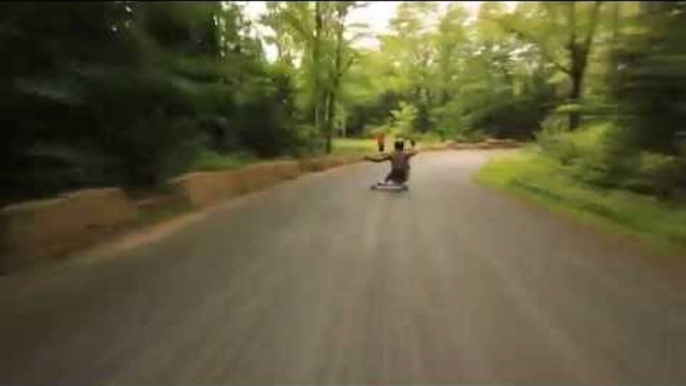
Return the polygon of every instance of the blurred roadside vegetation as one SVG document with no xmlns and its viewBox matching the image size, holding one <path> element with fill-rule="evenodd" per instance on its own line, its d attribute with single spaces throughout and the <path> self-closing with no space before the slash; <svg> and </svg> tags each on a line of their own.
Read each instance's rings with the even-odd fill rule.
<svg viewBox="0 0 686 386">
<path fill-rule="evenodd" d="M 421 143 L 449 140 L 474 143 L 488 137 L 517 139 L 534 143 L 537 154 L 560 165 L 558 172 L 589 187 L 627 191 L 668 202 L 679 202 L 686 188 L 686 45 L 686 2 L 521 2 L 512 7 L 500 2 L 484 2 L 475 16 L 458 3 L 402 2 L 385 33 L 373 35 L 366 24 L 352 22 L 350 16 L 366 2 L 266 2 L 263 14 L 251 18 L 241 2 L 9 2 L 0 4 L 0 97 L 3 108 L 0 174 L 2 204 L 84 187 L 121 186 L 136 190 L 156 187 L 171 177 L 188 171 L 232 169 L 256 160 L 338 153 L 359 153 L 376 150 L 372 136 L 382 131 L 390 137 L 415 138 Z M 378 48 L 366 48 L 358 43 L 369 36 L 379 40 Z M 267 45 L 277 53 L 267 56 Z"/>
</svg>

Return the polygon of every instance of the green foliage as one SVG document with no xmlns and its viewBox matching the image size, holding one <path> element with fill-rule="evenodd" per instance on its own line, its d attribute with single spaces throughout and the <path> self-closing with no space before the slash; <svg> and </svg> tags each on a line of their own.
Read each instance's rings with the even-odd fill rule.
<svg viewBox="0 0 686 386">
<path fill-rule="evenodd" d="M 37 196 L 85 186 L 112 185 L 151 186 L 190 168 L 222 168 L 224 158 L 245 152 L 261 157 L 313 154 L 327 148 L 334 131 L 359 136 L 378 130 L 394 136 L 433 137 L 470 142 L 486 137 L 536 139 L 543 152 L 580 183 L 630 189 L 653 194 L 677 194 L 684 190 L 684 123 L 686 119 L 685 2 L 645 3 L 521 2 L 512 10 L 500 2 L 483 2 L 475 19 L 459 4 L 403 2 L 391 20 L 389 32 L 378 36 L 379 49 L 361 49 L 355 43 L 366 34 L 364 25 L 351 23 L 349 14 L 363 2 L 270 2 L 259 22 L 268 29 L 261 39 L 236 2 L 170 3 L 123 2 L 62 3 L 58 6 L 13 2 L 0 4 L 0 53 L 5 60 L 0 63 L 0 100 L 6 112 L 0 118 L 4 135 L 0 145 L 0 175 L 5 201 L 26 195 Z M 267 63 L 262 43 L 276 45 L 276 63 Z M 15 172 L 30 167 L 33 173 Z"/>
<path fill-rule="evenodd" d="M 686 31 L 683 27 L 686 23 L 686 2 L 661 2 L 654 5 L 646 5 L 647 11 L 636 18 L 636 29 L 621 40 L 616 52 L 619 70 L 614 88 L 614 96 L 619 104 L 622 122 L 627 128 L 628 141 L 637 149 L 673 154 L 677 152 L 678 136 L 686 119 L 686 47 L 683 43 L 686 38 Z"/>
<path fill-rule="evenodd" d="M 537 143 L 543 152 L 567 168 L 569 173 L 581 181 L 602 186 L 617 186 L 627 174 L 635 158 L 628 154 L 617 155 L 614 139 L 618 130 L 615 126 L 608 124 L 594 124 L 572 131 L 559 126 L 550 126 L 541 131 L 537 136 Z"/>
<path fill-rule="evenodd" d="M 570 139 L 570 134 L 563 129 L 553 126 L 547 127 L 536 135 L 537 143 L 542 151 L 546 153 L 564 165 L 569 165 L 578 155 L 577 149 L 573 142 Z"/>
<path fill-rule="evenodd" d="M 258 156 L 265 157 L 273 157 L 285 154 L 288 149 L 293 149 L 297 147 L 299 137 L 294 125 L 288 121 L 288 115 L 280 106 L 275 103 L 273 99 L 261 98 L 249 101 L 242 105 L 235 122 L 241 129 L 241 136 L 242 142 L 246 147 L 255 151 Z"/>
<path fill-rule="evenodd" d="M 642 152 L 640 155 L 639 167 L 635 177 L 631 179 L 629 187 L 635 190 L 644 192 L 657 194 L 663 196 L 668 196 L 683 186 L 685 168 L 682 160 L 675 156 L 648 152 Z"/>
<path fill-rule="evenodd" d="M 554 210 L 569 214 L 580 220 L 617 231 L 634 233 L 659 246 L 678 246 L 682 251 L 686 244 L 686 207 L 674 201 L 664 202 L 653 198 L 620 190 L 600 189 L 590 185 L 580 183 L 577 179 L 571 177 L 565 168 L 551 158 L 532 153 L 526 153 L 516 157 L 505 157 L 491 161 L 476 176 L 477 181 L 498 188 L 507 190 L 539 202 Z"/>
<path fill-rule="evenodd" d="M 490 104 L 482 106 L 483 108 L 476 110 L 469 116 L 470 120 L 470 126 L 481 128 L 485 133 L 497 137 L 505 137 L 523 139 L 527 139 L 531 138 L 532 134 L 538 130 L 549 108 L 549 100 L 544 93 L 532 94 L 520 96 L 513 96 L 508 99 L 501 95 L 495 96 Z"/>
<path fill-rule="evenodd" d="M 276 66 L 269 66 L 263 60 L 259 42 L 248 36 L 249 26 L 237 5 L 214 2 L 196 3 L 160 3 L 113 2 L 109 3 L 66 3 L 54 6 L 30 3 L 7 3 L 0 6 L 0 51 L 8 60 L 0 63 L 0 100 L 7 109 L 1 120 L 5 134 L 0 149 L 3 158 L 0 167 L 4 187 L 3 200 L 34 197 L 87 186 L 109 185 L 152 186 L 188 168 L 188 164 L 207 147 L 219 152 L 246 150 L 267 156 L 278 155 L 304 145 L 296 127 L 291 74 Z M 66 148 L 79 157 L 66 157 L 64 153 L 39 156 L 35 148 Z M 36 167 L 33 173 L 14 173 L 21 164 Z M 51 175 L 73 176 L 47 182 Z"/>
<path fill-rule="evenodd" d="M 572 132 L 565 129 L 546 128 L 537 137 L 537 142 L 542 152 L 561 164 L 569 175 L 580 181 L 607 188 L 623 188 L 641 193 L 668 196 L 684 188 L 684 173 L 686 169 L 684 159 L 678 156 L 647 152 L 633 153 L 628 145 L 622 142 L 627 130 L 615 125 L 607 124 L 597 124 L 584 127 Z"/>
<path fill-rule="evenodd" d="M 679 194 L 686 188 L 684 181 L 684 158 L 680 148 L 680 122 L 686 122 L 683 107 L 686 96 L 683 80 L 686 76 L 683 70 L 683 43 L 684 3 L 646 5 L 644 10 L 630 20 L 632 28 L 618 42 L 611 58 L 615 61 L 616 73 L 611 79 L 610 102 L 591 102 L 568 104 L 558 107 L 545 123 L 546 129 L 538 138 L 541 148 L 568 168 L 572 175 L 580 181 L 605 187 L 621 188 L 664 197 Z M 587 136 L 594 130 L 582 129 L 577 133 L 560 132 L 559 128 L 564 127 L 562 115 L 580 113 L 590 116 L 597 115 L 602 120 L 613 120 L 616 124 L 603 126 L 599 136 Z M 613 101 L 617 106 L 614 117 L 606 113 L 612 111 Z"/>
<path fill-rule="evenodd" d="M 601 20 L 603 1 L 585 2 L 567 1 L 569 2 L 542 2 L 520 3 L 514 13 L 498 19 L 498 23 L 505 29 L 522 41 L 533 45 L 540 54 L 546 65 L 552 67 L 566 78 L 566 96 L 569 103 L 580 104 L 584 96 L 584 87 L 599 25 L 603 24 Z M 572 109 L 568 111 L 569 115 L 569 128 L 576 129 L 581 123 L 582 114 Z"/>
<path fill-rule="evenodd" d="M 185 171 L 214 171 L 235 169 L 256 161 L 256 158 L 252 155 L 248 153 L 244 153 L 220 154 L 210 150 L 203 149 L 196 154 L 193 161 L 185 166 Z"/>
<path fill-rule="evenodd" d="M 354 154 L 361 155 L 373 153 L 377 151 L 377 145 L 376 141 L 371 138 L 365 139 L 357 139 L 339 138 L 334 143 L 334 154 Z"/>
<path fill-rule="evenodd" d="M 500 137 L 530 138 L 539 128 L 542 121 L 558 99 L 554 84 L 549 79 L 553 73 L 536 47 L 522 42 L 502 27 L 498 20 L 508 14 L 506 7 L 499 3 L 485 3 L 476 21 L 470 21 L 466 10 L 460 4 L 449 4 L 442 13 L 435 6 L 409 2 L 401 5 L 391 23 L 391 33 L 380 36 L 381 46 L 378 52 L 365 53 L 358 66 L 352 68 L 349 89 L 357 98 L 353 100 L 352 131 L 359 131 L 365 124 L 380 125 L 388 119 L 391 111 L 400 109 L 399 100 L 416 106 L 417 112 L 411 129 L 420 132 L 433 132 L 444 138 L 493 136 Z M 434 26 L 429 20 L 438 20 Z"/>
<path fill-rule="evenodd" d="M 626 174 L 624 170 L 628 162 L 634 162 L 633 158 L 628 155 L 620 161 L 619 157 L 613 157 L 612 150 L 612 133 L 616 132 L 616 128 L 608 124 L 597 124 L 586 126 L 568 134 L 567 139 L 574 149 L 574 158 L 570 162 L 570 174 L 579 180 L 587 183 L 605 187 L 617 186 L 617 184 Z"/>
<path fill-rule="evenodd" d="M 432 114 L 437 123 L 435 131 L 444 137 L 452 137 L 458 133 L 465 132 L 467 128 L 464 120 L 464 116 L 461 107 L 461 102 L 456 99 L 452 99 L 445 104 L 437 107 L 433 109 Z"/>
<path fill-rule="evenodd" d="M 355 27 L 348 22 L 347 17 L 351 10 L 358 6 L 357 2 L 339 1 L 337 2 L 267 2 L 268 13 L 262 17 L 262 24 L 270 28 L 272 33 L 267 36 L 267 41 L 275 44 L 278 52 L 278 62 L 290 66 L 295 66 L 294 61 L 295 57 L 300 57 L 300 62 L 297 67 L 296 87 L 298 91 L 295 101 L 299 109 L 304 112 L 301 123 L 311 124 L 326 137 L 327 151 L 329 150 L 335 124 L 345 112 L 341 107 L 342 81 L 351 66 L 357 59 L 357 52 L 352 47 L 352 43 L 359 35 Z"/>
<path fill-rule="evenodd" d="M 400 102 L 400 106 L 398 109 L 390 111 L 393 119 L 389 134 L 398 137 L 411 135 L 414 130 L 414 126 L 418 113 L 418 109 L 414 106 L 405 102 Z"/>
</svg>

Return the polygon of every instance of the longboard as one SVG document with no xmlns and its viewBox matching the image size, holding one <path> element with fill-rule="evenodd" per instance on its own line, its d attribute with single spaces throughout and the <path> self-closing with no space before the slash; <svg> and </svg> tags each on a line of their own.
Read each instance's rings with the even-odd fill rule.
<svg viewBox="0 0 686 386">
<path fill-rule="evenodd" d="M 385 183 L 376 183 L 371 186 L 372 191 L 373 190 L 388 190 L 405 191 L 409 190 L 409 185 L 407 184 Z"/>
</svg>

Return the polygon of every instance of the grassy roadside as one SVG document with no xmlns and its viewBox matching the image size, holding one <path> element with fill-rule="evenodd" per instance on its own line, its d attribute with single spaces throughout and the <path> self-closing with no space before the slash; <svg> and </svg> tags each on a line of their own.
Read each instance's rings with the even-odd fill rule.
<svg viewBox="0 0 686 386">
<path fill-rule="evenodd" d="M 344 155 L 357 155 L 372 154 L 377 151 L 376 141 L 372 139 L 361 139 L 341 138 L 333 141 L 332 152 L 333 154 Z"/>
<path fill-rule="evenodd" d="M 557 162 L 531 150 L 522 153 L 494 159 L 484 166 L 474 177 L 477 182 L 501 191 L 509 192 L 540 204 L 553 211 L 566 214 L 575 219 L 610 232 L 628 234 L 636 237 L 641 241 L 665 252 L 685 254 L 686 250 L 686 203 L 660 201 L 656 198 L 618 190 L 603 190 L 583 184 L 569 176 Z"/>
<path fill-rule="evenodd" d="M 235 169 L 257 162 L 258 158 L 250 154 L 246 153 L 227 154 L 225 155 L 209 151 L 204 151 L 198 155 L 198 156 L 185 170 L 189 172 L 196 171 L 211 171 L 230 170 Z"/>
</svg>

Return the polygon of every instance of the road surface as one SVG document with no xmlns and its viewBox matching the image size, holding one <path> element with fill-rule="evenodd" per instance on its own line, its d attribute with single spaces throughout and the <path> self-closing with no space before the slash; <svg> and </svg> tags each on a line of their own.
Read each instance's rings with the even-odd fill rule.
<svg viewBox="0 0 686 386">
<path fill-rule="evenodd" d="M 423 154 L 414 161 L 411 191 L 404 193 L 374 192 L 367 187 L 385 173 L 386 165 L 358 164 L 310 176 L 225 204 L 163 237 L 105 258 L 86 258 L 68 269 L 0 278 L 0 384 L 575 384 L 686 384 L 686 269 L 672 261 L 647 254 L 630 241 L 601 235 L 534 206 L 475 185 L 469 177 L 488 157 L 484 151 Z"/>
</svg>

